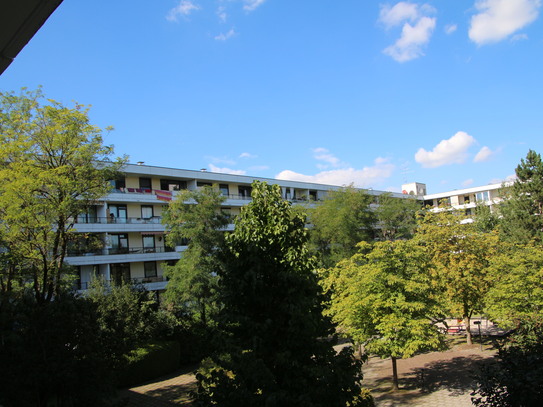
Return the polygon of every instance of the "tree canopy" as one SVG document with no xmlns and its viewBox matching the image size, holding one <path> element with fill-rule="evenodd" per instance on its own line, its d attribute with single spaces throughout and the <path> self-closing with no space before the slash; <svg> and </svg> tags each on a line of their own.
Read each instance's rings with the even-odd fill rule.
<svg viewBox="0 0 543 407">
<path fill-rule="evenodd" d="M 374 227 L 376 220 L 375 213 L 370 205 L 374 203 L 374 197 L 363 190 L 359 190 L 351 186 L 333 191 L 329 191 L 324 200 L 316 205 L 309 213 L 309 220 L 313 226 L 311 232 L 311 240 L 320 258 L 321 263 L 326 267 L 332 266 L 342 259 L 352 256 L 356 251 L 356 245 L 361 241 L 368 241 L 374 239 Z"/>
<path fill-rule="evenodd" d="M 197 190 L 180 192 L 174 201 L 170 202 L 168 209 L 163 214 L 163 220 L 168 232 L 167 243 L 173 246 L 184 243 L 189 245 L 175 266 L 167 267 L 165 274 L 169 281 L 166 292 L 166 301 L 178 311 L 187 316 L 192 320 L 207 326 L 209 322 L 210 312 L 216 307 L 217 261 L 216 252 L 223 243 L 225 233 L 224 229 L 229 222 L 227 216 L 221 210 L 220 204 L 225 200 L 219 191 L 210 186 L 205 186 Z"/>
<path fill-rule="evenodd" d="M 306 217 L 292 210 L 289 203 L 283 200 L 278 186 L 255 182 L 252 191 L 252 202 L 243 208 L 235 223 L 235 230 L 227 236 L 225 246 L 220 255 L 219 286 L 221 309 L 218 317 L 221 342 L 219 350 L 197 375 L 199 382 L 198 396 L 200 405 L 241 406 L 353 406 L 362 405 L 360 385 L 360 366 L 352 357 L 352 351 L 346 350 L 337 355 L 333 347 L 334 327 L 329 318 L 322 316 L 324 298 L 314 271 L 316 264 L 308 249 L 308 236 L 304 226 Z"/>
<path fill-rule="evenodd" d="M 364 344 L 367 351 L 392 360 L 393 374 L 393 388 L 398 389 L 398 378 L 395 359 L 411 357 L 418 351 L 442 348 L 442 338 L 438 329 L 433 323 L 435 319 L 443 314 L 435 287 L 431 285 L 427 256 L 423 248 L 412 240 L 375 242 L 374 246 L 364 242 L 359 244 L 359 252 L 349 259 L 341 262 L 334 268 L 329 270 L 323 284 L 331 294 L 330 307 L 329 311 L 342 330 L 357 343 Z"/>
<path fill-rule="evenodd" d="M 77 216 L 109 191 L 109 181 L 122 164 L 122 159 L 111 163 L 112 147 L 102 145 L 102 130 L 89 123 L 87 107 L 77 104 L 70 108 L 52 100 L 45 100 L 41 90 L 31 91 L 24 90 L 19 94 L 0 92 L 0 237 L 9 254 L 5 256 L 0 273 L 1 288 L 11 291 L 30 283 L 37 302 L 47 302 L 60 293 L 65 269 L 64 260 L 69 242 L 74 236 L 73 225 Z"/>
</svg>

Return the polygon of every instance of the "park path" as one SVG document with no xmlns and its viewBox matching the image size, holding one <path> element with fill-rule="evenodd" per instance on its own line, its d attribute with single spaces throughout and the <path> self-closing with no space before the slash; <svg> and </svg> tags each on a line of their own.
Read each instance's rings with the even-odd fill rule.
<svg viewBox="0 0 543 407">
<path fill-rule="evenodd" d="M 391 392 L 391 363 L 389 359 L 370 358 L 363 366 L 364 387 L 370 388 L 378 407 L 412 406 L 417 407 L 466 407 L 472 405 L 470 394 L 473 390 L 475 382 L 473 374 L 481 364 L 490 363 L 495 351 L 488 343 L 481 349 L 479 343 L 470 346 L 456 343 L 449 351 L 425 353 L 408 359 L 398 360 L 398 369 L 400 381 L 400 391 Z M 155 381 L 122 391 L 120 397 L 126 401 L 128 407 L 158 407 L 191 406 L 189 392 L 197 388 L 194 373 L 196 366 L 190 366 Z"/>
</svg>

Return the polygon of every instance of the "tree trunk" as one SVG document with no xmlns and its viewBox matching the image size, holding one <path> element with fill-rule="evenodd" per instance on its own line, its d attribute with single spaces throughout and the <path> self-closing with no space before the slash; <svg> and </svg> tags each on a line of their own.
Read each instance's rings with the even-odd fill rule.
<svg viewBox="0 0 543 407">
<path fill-rule="evenodd" d="M 396 358 L 391 356 L 393 375 L 393 388 L 391 388 L 395 391 L 399 389 L 398 381 L 397 362 Z"/>
<path fill-rule="evenodd" d="M 468 345 L 472 345 L 472 341 L 471 324 L 471 320 L 470 316 L 465 316 L 464 319 L 466 322 L 466 333 L 467 343 Z"/>
</svg>

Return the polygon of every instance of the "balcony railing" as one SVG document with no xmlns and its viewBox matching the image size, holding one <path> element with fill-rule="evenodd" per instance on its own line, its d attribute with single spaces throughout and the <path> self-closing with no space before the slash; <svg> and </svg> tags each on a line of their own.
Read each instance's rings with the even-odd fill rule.
<svg viewBox="0 0 543 407">
<path fill-rule="evenodd" d="M 174 252 L 176 248 L 164 247 L 121 247 L 117 248 L 107 248 L 95 250 L 85 249 L 68 250 L 68 257 L 91 256 L 111 255 L 128 254 L 156 253 Z"/>
<path fill-rule="evenodd" d="M 112 280 L 105 280 L 106 284 L 110 284 L 113 281 L 116 285 L 122 282 L 129 283 L 135 285 L 151 283 L 168 281 L 169 280 L 162 276 L 156 276 L 154 277 L 143 277 L 126 279 L 122 278 L 119 280 L 116 279 Z M 75 283 L 75 290 L 86 290 L 90 288 L 92 282 L 79 282 L 79 281 Z"/>
<path fill-rule="evenodd" d="M 115 217 L 95 217 L 81 218 L 77 218 L 75 222 L 77 224 L 161 224 L 162 217 L 158 216 L 154 216 L 149 218 L 129 217 L 125 218 Z"/>
</svg>

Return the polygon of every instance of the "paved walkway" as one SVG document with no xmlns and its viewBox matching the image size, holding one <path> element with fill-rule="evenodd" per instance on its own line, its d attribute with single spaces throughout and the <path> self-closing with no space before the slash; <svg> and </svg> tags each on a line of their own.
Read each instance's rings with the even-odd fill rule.
<svg viewBox="0 0 543 407">
<path fill-rule="evenodd" d="M 363 386 L 370 388 L 375 399 L 377 407 L 411 406 L 416 407 L 458 407 L 471 406 L 471 394 L 474 382 L 472 374 L 481 363 L 489 363 L 495 352 L 490 345 L 485 345 L 481 351 L 479 343 L 472 345 L 458 344 L 448 351 L 427 353 L 397 362 L 400 384 L 400 390 L 392 393 L 392 369 L 390 359 L 371 358 L 363 366 L 364 379 Z M 191 366 L 150 383 L 122 391 L 120 396 L 127 401 L 128 407 L 159 407 L 190 406 L 190 391 L 197 389 L 194 374 L 196 366 Z"/>
</svg>

